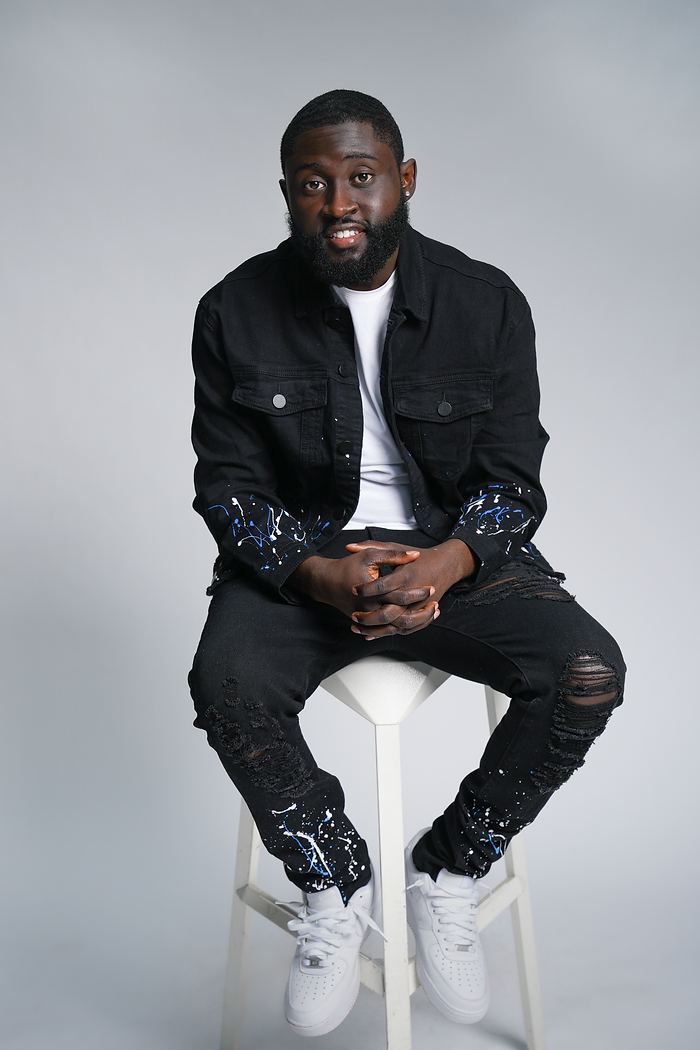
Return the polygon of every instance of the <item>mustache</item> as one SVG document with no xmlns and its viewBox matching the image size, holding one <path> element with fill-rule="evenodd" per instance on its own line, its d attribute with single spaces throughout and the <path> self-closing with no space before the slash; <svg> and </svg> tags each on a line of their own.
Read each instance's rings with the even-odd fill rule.
<svg viewBox="0 0 700 1050">
<path fill-rule="evenodd" d="M 360 228 L 364 233 L 368 240 L 373 240 L 381 234 L 381 229 L 374 224 L 365 220 L 352 219 L 351 217 L 346 217 L 342 219 L 323 219 L 323 228 L 311 236 L 318 242 L 325 242 L 328 230 L 341 230 L 346 227 Z"/>
<path fill-rule="evenodd" d="M 360 227 L 366 231 L 373 229 L 373 225 L 367 221 L 355 219 L 349 217 L 345 217 L 341 219 L 332 219 L 324 220 L 324 231 L 332 227 L 337 227 L 345 225 Z"/>
</svg>

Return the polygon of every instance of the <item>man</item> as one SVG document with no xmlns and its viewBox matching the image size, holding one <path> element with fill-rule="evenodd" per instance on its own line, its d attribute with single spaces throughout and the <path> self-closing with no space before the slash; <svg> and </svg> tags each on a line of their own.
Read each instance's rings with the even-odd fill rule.
<svg viewBox="0 0 700 1050">
<path fill-rule="evenodd" d="M 314 99 L 295 116 L 281 140 L 282 191 L 289 209 L 290 240 L 240 266 L 200 301 L 194 333 L 196 509 L 204 516 L 219 545 L 209 614 L 190 679 L 198 720 L 252 812 L 266 848 L 283 861 L 289 878 L 303 891 L 297 946 L 284 1003 L 287 1019 L 301 1035 L 321 1035 L 342 1022 L 358 995 L 360 941 L 372 921 L 373 877 L 365 843 L 344 814 L 344 795 L 337 778 L 317 766 L 300 732 L 297 715 L 324 677 L 370 652 L 389 652 L 423 661 L 513 697 L 476 770 L 466 776 L 446 811 L 413 838 L 406 850 L 409 921 L 416 936 L 419 977 L 432 1003 L 454 1022 L 477 1022 L 488 1008 L 488 983 L 476 927 L 478 880 L 582 761 L 621 698 L 624 663 L 614 640 L 579 607 L 530 540 L 547 506 L 538 479 L 547 436 L 539 423 L 533 325 L 526 300 L 505 274 L 411 230 L 407 205 L 416 188 L 416 161 L 404 159 L 400 130 L 382 103 L 359 92 L 337 90 Z"/>
</svg>

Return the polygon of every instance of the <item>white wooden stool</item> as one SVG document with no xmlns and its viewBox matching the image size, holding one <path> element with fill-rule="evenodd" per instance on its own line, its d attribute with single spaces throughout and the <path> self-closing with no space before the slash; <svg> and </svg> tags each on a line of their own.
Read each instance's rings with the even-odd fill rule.
<svg viewBox="0 0 700 1050">
<path fill-rule="evenodd" d="M 414 958 L 409 960 L 405 901 L 404 842 L 399 724 L 450 676 L 425 664 L 383 654 L 366 657 L 324 680 L 322 687 L 375 725 L 383 930 L 386 937 L 383 962 L 361 955 L 361 982 L 385 999 L 388 1050 L 411 1050 L 410 996 L 419 986 Z M 255 910 L 285 930 L 296 913 L 256 886 L 260 839 L 247 806 L 242 800 L 237 850 L 228 962 L 225 989 L 221 1050 L 241 1050 L 251 912 Z M 545 1050 L 544 1027 L 523 843 L 518 835 L 512 840 L 505 856 L 506 877 L 481 904 L 476 926 L 481 930 L 510 905 L 528 1050 Z M 489 726 L 492 733 L 509 706 L 509 698 L 486 687 Z"/>
</svg>

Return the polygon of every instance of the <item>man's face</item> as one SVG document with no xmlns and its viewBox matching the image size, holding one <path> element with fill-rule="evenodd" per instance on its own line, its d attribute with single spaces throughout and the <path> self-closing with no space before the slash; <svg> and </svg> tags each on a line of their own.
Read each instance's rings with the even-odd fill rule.
<svg viewBox="0 0 700 1050">
<path fill-rule="evenodd" d="M 318 279 L 341 286 L 363 289 L 377 288 L 387 280 L 396 265 L 399 241 L 408 220 L 407 202 L 415 187 L 416 164 L 412 160 L 404 162 L 400 169 L 390 146 L 376 140 L 371 124 L 352 123 L 323 127 L 302 133 L 285 165 L 285 178 L 280 184 L 290 211 L 290 231 L 296 247 L 309 263 Z"/>
</svg>

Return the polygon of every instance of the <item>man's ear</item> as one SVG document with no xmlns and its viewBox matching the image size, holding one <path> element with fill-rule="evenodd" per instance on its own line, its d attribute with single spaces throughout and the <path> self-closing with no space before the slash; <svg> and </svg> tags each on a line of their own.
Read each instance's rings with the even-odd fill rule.
<svg viewBox="0 0 700 1050">
<path fill-rule="evenodd" d="M 401 164 L 400 173 L 402 191 L 408 198 L 412 197 L 415 191 L 417 176 L 417 165 L 415 159 L 408 159 Z"/>
<path fill-rule="evenodd" d="M 289 201 L 286 181 L 283 177 L 279 182 L 280 189 L 284 197 L 287 206 L 289 206 Z"/>
</svg>

